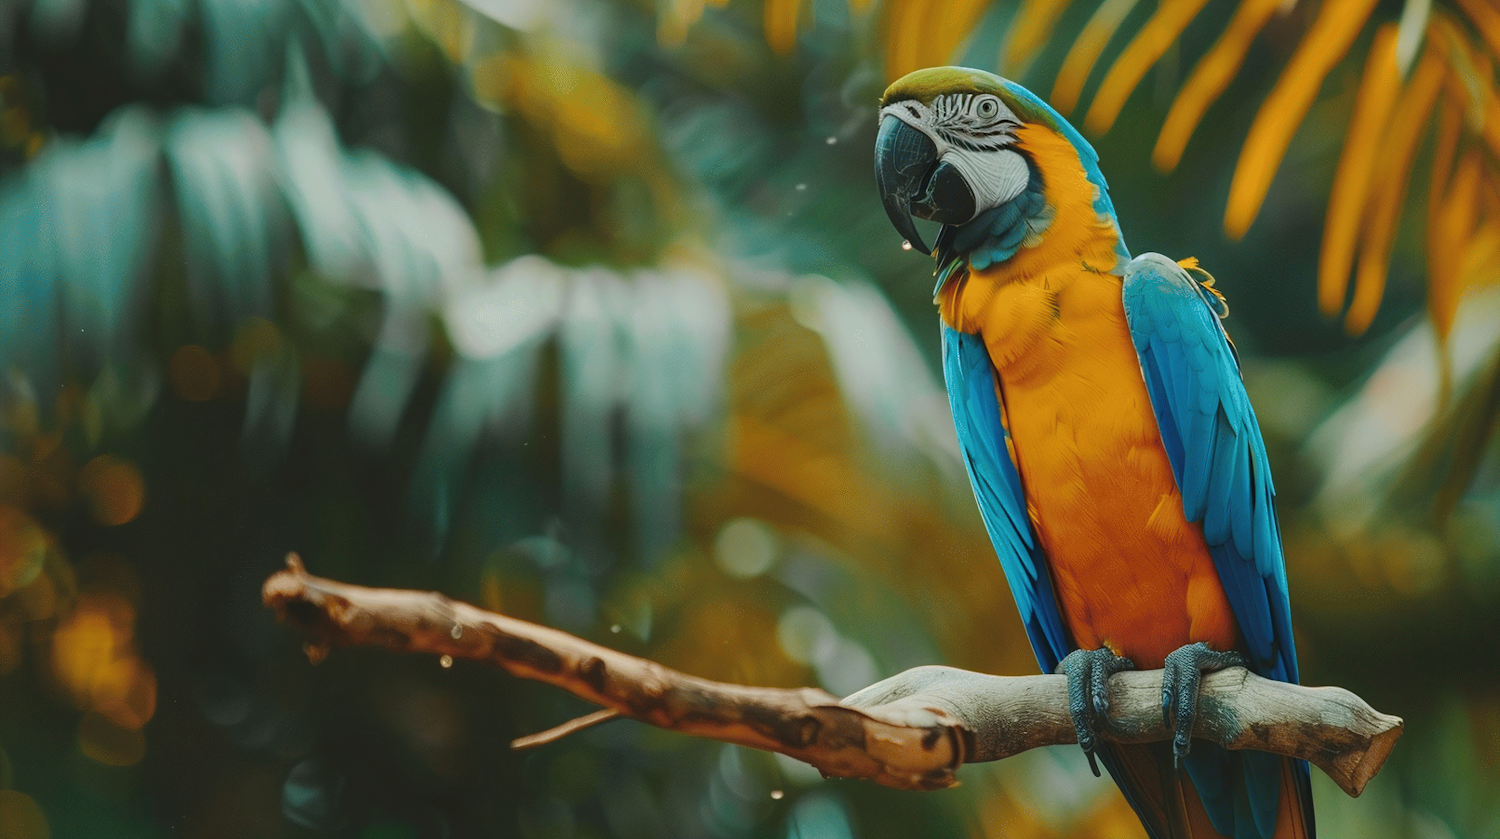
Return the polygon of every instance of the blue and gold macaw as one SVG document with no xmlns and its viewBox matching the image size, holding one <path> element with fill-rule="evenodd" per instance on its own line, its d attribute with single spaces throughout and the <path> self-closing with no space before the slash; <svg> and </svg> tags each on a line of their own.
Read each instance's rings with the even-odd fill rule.
<svg viewBox="0 0 1500 839">
<path fill-rule="evenodd" d="M 1091 765 L 1097 753 L 1152 837 L 1312 837 L 1314 824 L 1307 763 L 1261 752 L 1229 751 L 1202 741 L 1188 749 L 1201 672 L 1241 664 L 1268 678 L 1296 683 L 1298 674 L 1272 480 L 1264 444 L 1241 380 L 1236 355 L 1219 321 L 1228 310 L 1207 274 L 1154 253 L 1129 257 L 1095 152 L 1080 134 L 1039 98 L 1017 84 L 982 71 L 947 67 L 917 71 L 890 85 L 882 99 L 874 170 L 885 208 L 898 231 L 925 253 L 913 215 L 942 223 L 934 248 L 945 376 L 957 432 L 976 498 L 1043 671 L 1067 674 L 1074 722 Z M 1095 739 L 1093 722 L 1107 710 L 1107 676 L 1130 667 L 1164 668 L 1163 709 L 1175 731 L 1171 744 L 1122 745 Z"/>
</svg>

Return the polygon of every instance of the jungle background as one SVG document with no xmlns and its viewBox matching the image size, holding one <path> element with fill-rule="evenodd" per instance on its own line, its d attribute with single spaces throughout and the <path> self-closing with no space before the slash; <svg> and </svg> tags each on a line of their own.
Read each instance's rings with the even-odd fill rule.
<svg viewBox="0 0 1500 839">
<path fill-rule="evenodd" d="M 913 794 L 839 780 L 765 754 L 618 721 L 524 754 L 506 744 L 588 710 L 561 692 L 470 664 L 343 649 L 316 667 L 259 601 L 260 582 L 295 549 L 313 573 L 367 585 L 431 588 L 713 679 L 848 692 L 920 663 L 1022 675 L 1036 669 L 956 455 L 939 375 L 929 260 L 901 249 L 871 184 L 876 102 L 886 82 L 919 65 L 961 63 L 1006 73 L 1069 112 L 1098 147 L 1130 248 L 1200 258 L 1219 280 L 1275 470 L 1304 681 L 1347 687 L 1408 725 L 1388 765 L 1357 801 L 1313 773 L 1323 837 L 1500 836 L 1500 356 L 1500 100 L 1495 96 L 1500 12 L 1485 0 L 934 2 L 927 0 L 0 0 L 0 837 L 828 837 L 1121 837 L 1141 832 L 1110 782 L 1093 778 L 1077 749 L 1049 749 L 962 770 L 959 790 Z"/>
</svg>

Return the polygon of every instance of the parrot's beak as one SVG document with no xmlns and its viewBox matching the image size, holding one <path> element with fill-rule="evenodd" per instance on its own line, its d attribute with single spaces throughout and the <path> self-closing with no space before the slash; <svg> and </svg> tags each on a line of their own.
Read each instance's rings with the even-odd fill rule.
<svg viewBox="0 0 1500 839">
<path fill-rule="evenodd" d="M 936 146 L 927 135 L 893 115 L 883 117 L 876 140 L 875 169 L 876 180 L 886 212 L 899 233 L 914 247 L 924 253 L 930 253 L 912 221 L 915 216 L 953 225 L 963 224 L 974 217 L 976 210 L 974 194 L 958 170 L 947 161 L 939 161 Z"/>
</svg>

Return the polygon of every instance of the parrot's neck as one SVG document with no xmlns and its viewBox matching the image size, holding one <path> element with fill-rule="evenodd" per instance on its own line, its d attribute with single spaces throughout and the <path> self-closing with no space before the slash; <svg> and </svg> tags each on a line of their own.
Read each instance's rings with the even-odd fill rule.
<svg viewBox="0 0 1500 839">
<path fill-rule="evenodd" d="M 935 296 L 946 322 L 960 329 L 962 320 L 956 302 L 964 285 L 994 286 L 1028 281 L 1069 267 L 1089 274 L 1116 274 L 1129 258 L 1113 213 L 1100 213 L 1099 188 L 1087 177 L 1074 146 L 1058 134 L 1032 125 L 1017 130 L 1017 147 L 1036 170 L 1032 182 L 1041 184 L 1041 190 L 1028 190 L 1003 207 L 988 211 L 965 227 L 945 229 L 938 248 L 939 281 Z"/>
</svg>

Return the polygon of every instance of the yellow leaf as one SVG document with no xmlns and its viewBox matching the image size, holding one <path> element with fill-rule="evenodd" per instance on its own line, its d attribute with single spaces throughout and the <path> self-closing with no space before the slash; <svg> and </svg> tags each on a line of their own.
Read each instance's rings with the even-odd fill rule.
<svg viewBox="0 0 1500 839">
<path fill-rule="evenodd" d="M 951 60 L 960 43 L 972 33 L 986 6 L 983 0 L 897 0 L 891 4 L 887 20 L 887 72 L 892 80 L 920 68 L 945 64 Z"/>
<path fill-rule="evenodd" d="M 1208 108 L 1221 95 L 1242 65 L 1252 41 L 1264 27 L 1272 14 L 1281 4 L 1281 0 L 1243 0 L 1217 42 L 1199 62 L 1173 102 L 1153 152 L 1153 162 L 1160 171 L 1170 171 L 1178 164 L 1186 144 Z"/>
<path fill-rule="evenodd" d="M 1452 392 L 1452 361 L 1447 345 L 1458 303 L 1464 288 L 1464 256 L 1470 246 L 1478 208 L 1483 165 L 1483 151 L 1477 147 L 1470 147 L 1462 154 L 1447 190 L 1441 190 L 1439 174 L 1447 169 L 1434 168 L 1434 186 L 1429 195 L 1428 246 L 1429 276 L 1428 301 L 1429 316 L 1439 343 L 1440 377 L 1440 404 L 1446 404 Z"/>
<path fill-rule="evenodd" d="M 772 50 L 782 55 L 789 54 L 795 47 L 800 4 L 799 0 L 765 0 L 763 9 L 765 34 L 768 44 Z"/>
<path fill-rule="evenodd" d="M 622 172 L 639 170 L 653 157 L 653 141 L 642 110 L 633 93 L 600 72 L 576 60 L 560 47 L 534 46 L 534 54 L 493 55 L 475 62 L 470 73 L 476 98 L 519 111 L 530 123 L 547 132 L 563 163 L 587 181 L 599 183 Z"/>
<path fill-rule="evenodd" d="M 1072 0 L 1025 0 L 1009 29 L 1002 51 L 1001 67 L 1003 73 L 1015 77 L 1023 75 L 1026 67 L 1037 52 L 1049 39 L 1058 20 Z"/>
<path fill-rule="evenodd" d="M 1496 282 L 1494 270 L 1495 266 L 1500 257 L 1500 219 L 1491 215 L 1484 218 L 1468 241 L 1468 246 L 1463 256 L 1461 271 L 1463 292 L 1476 285 Z M 1487 172 L 1486 176 L 1493 176 L 1493 172 Z M 1490 203 L 1487 199 L 1485 205 Z"/>
<path fill-rule="evenodd" d="M 1428 304 L 1435 331 L 1442 342 L 1446 343 L 1463 289 L 1462 259 L 1470 241 L 1476 220 L 1483 155 L 1479 148 L 1469 148 L 1463 154 L 1455 170 L 1450 186 L 1438 207 L 1429 229 L 1429 262 L 1438 263 L 1435 258 L 1441 252 L 1440 266 L 1434 263 L 1429 280 Z"/>
<path fill-rule="evenodd" d="M 886 71 L 889 79 L 893 80 L 921 67 L 919 53 L 924 32 L 923 24 L 926 16 L 925 0 L 891 0 L 887 7 L 886 24 Z"/>
<path fill-rule="evenodd" d="M 1440 217 L 1439 213 L 1455 155 L 1462 125 L 1462 113 L 1453 101 L 1454 97 L 1451 92 L 1444 97 L 1445 106 L 1442 111 L 1434 144 L 1429 184 L 1426 237 L 1428 250 L 1429 282 L 1433 282 L 1433 278 L 1444 271 L 1447 254 L 1439 249 Z"/>
<path fill-rule="evenodd" d="M 1233 239 L 1241 238 L 1258 213 L 1275 172 L 1289 144 L 1294 131 L 1308 111 L 1328 73 L 1345 54 L 1375 6 L 1375 0 L 1329 0 L 1322 7 L 1272 91 L 1263 103 L 1250 130 L 1233 177 L 1224 224 L 1226 232 Z"/>
<path fill-rule="evenodd" d="M 1464 102 L 1464 117 L 1472 132 L 1477 134 L 1484 131 L 1487 85 L 1485 80 L 1490 78 L 1490 61 L 1484 51 L 1476 49 L 1470 44 L 1466 32 L 1451 17 L 1440 15 L 1434 18 L 1431 25 L 1433 35 L 1445 48 L 1444 55 L 1450 69 L 1445 81 L 1456 102 Z"/>
<path fill-rule="evenodd" d="M 959 46 L 974 30 L 987 5 L 986 0 L 940 0 L 929 5 L 929 24 L 924 42 L 927 48 L 922 54 L 921 66 L 943 65 L 951 62 Z"/>
<path fill-rule="evenodd" d="M 1123 21 L 1135 7 L 1137 0 L 1105 0 L 1086 24 L 1070 49 L 1057 75 L 1051 98 L 1051 105 L 1064 115 L 1068 115 L 1076 106 L 1082 90 L 1101 53 Z"/>
<path fill-rule="evenodd" d="M 413 0 L 406 7 L 408 13 L 420 29 L 424 31 L 453 63 L 462 63 L 469 57 L 476 39 L 475 15 L 464 4 L 437 0 Z"/>
<path fill-rule="evenodd" d="M 701 18 L 705 7 L 705 0 L 669 0 L 662 9 L 659 5 L 657 30 L 658 44 L 670 47 L 679 46 L 685 41 L 687 30 Z"/>
<path fill-rule="evenodd" d="M 1404 206 L 1415 154 L 1441 87 L 1444 71 L 1442 61 L 1429 50 L 1423 54 L 1393 110 L 1397 117 L 1390 122 L 1382 153 L 1382 168 L 1390 173 L 1390 177 L 1376 179 L 1367 215 L 1356 274 L 1356 289 L 1345 320 L 1345 330 L 1354 335 L 1362 334 L 1372 321 L 1382 298 L 1400 209 Z"/>
<path fill-rule="evenodd" d="M 1117 59 L 1102 82 L 1085 119 L 1085 124 L 1090 131 L 1097 133 L 1108 131 L 1131 93 L 1144 75 L 1180 36 L 1190 22 L 1206 4 L 1208 0 L 1164 0 Z"/>
<path fill-rule="evenodd" d="M 1458 5 L 1473 22 L 1492 53 L 1500 55 L 1500 12 L 1481 0 L 1458 0 Z"/>
<path fill-rule="evenodd" d="M 1482 86 L 1482 105 L 1483 111 L 1481 136 L 1494 154 L 1500 154 L 1500 96 L 1497 97 L 1487 60 L 1479 73 L 1478 83 Z"/>
<path fill-rule="evenodd" d="M 1359 228 L 1376 163 L 1385 173 L 1391 173 L 1384 156 L 1387 144 L 1386 128 L 1393 105 L 1401 86 L 1396 57 L 1397 26 L 1392 23 L 1381 26 L 1372 43 L 1341 156 L 1336 171 L 1326 217 L 1318 274 L 1319 308 L 1327 315 L 1334 315 L 1343 307 Z"/>
</svg>

